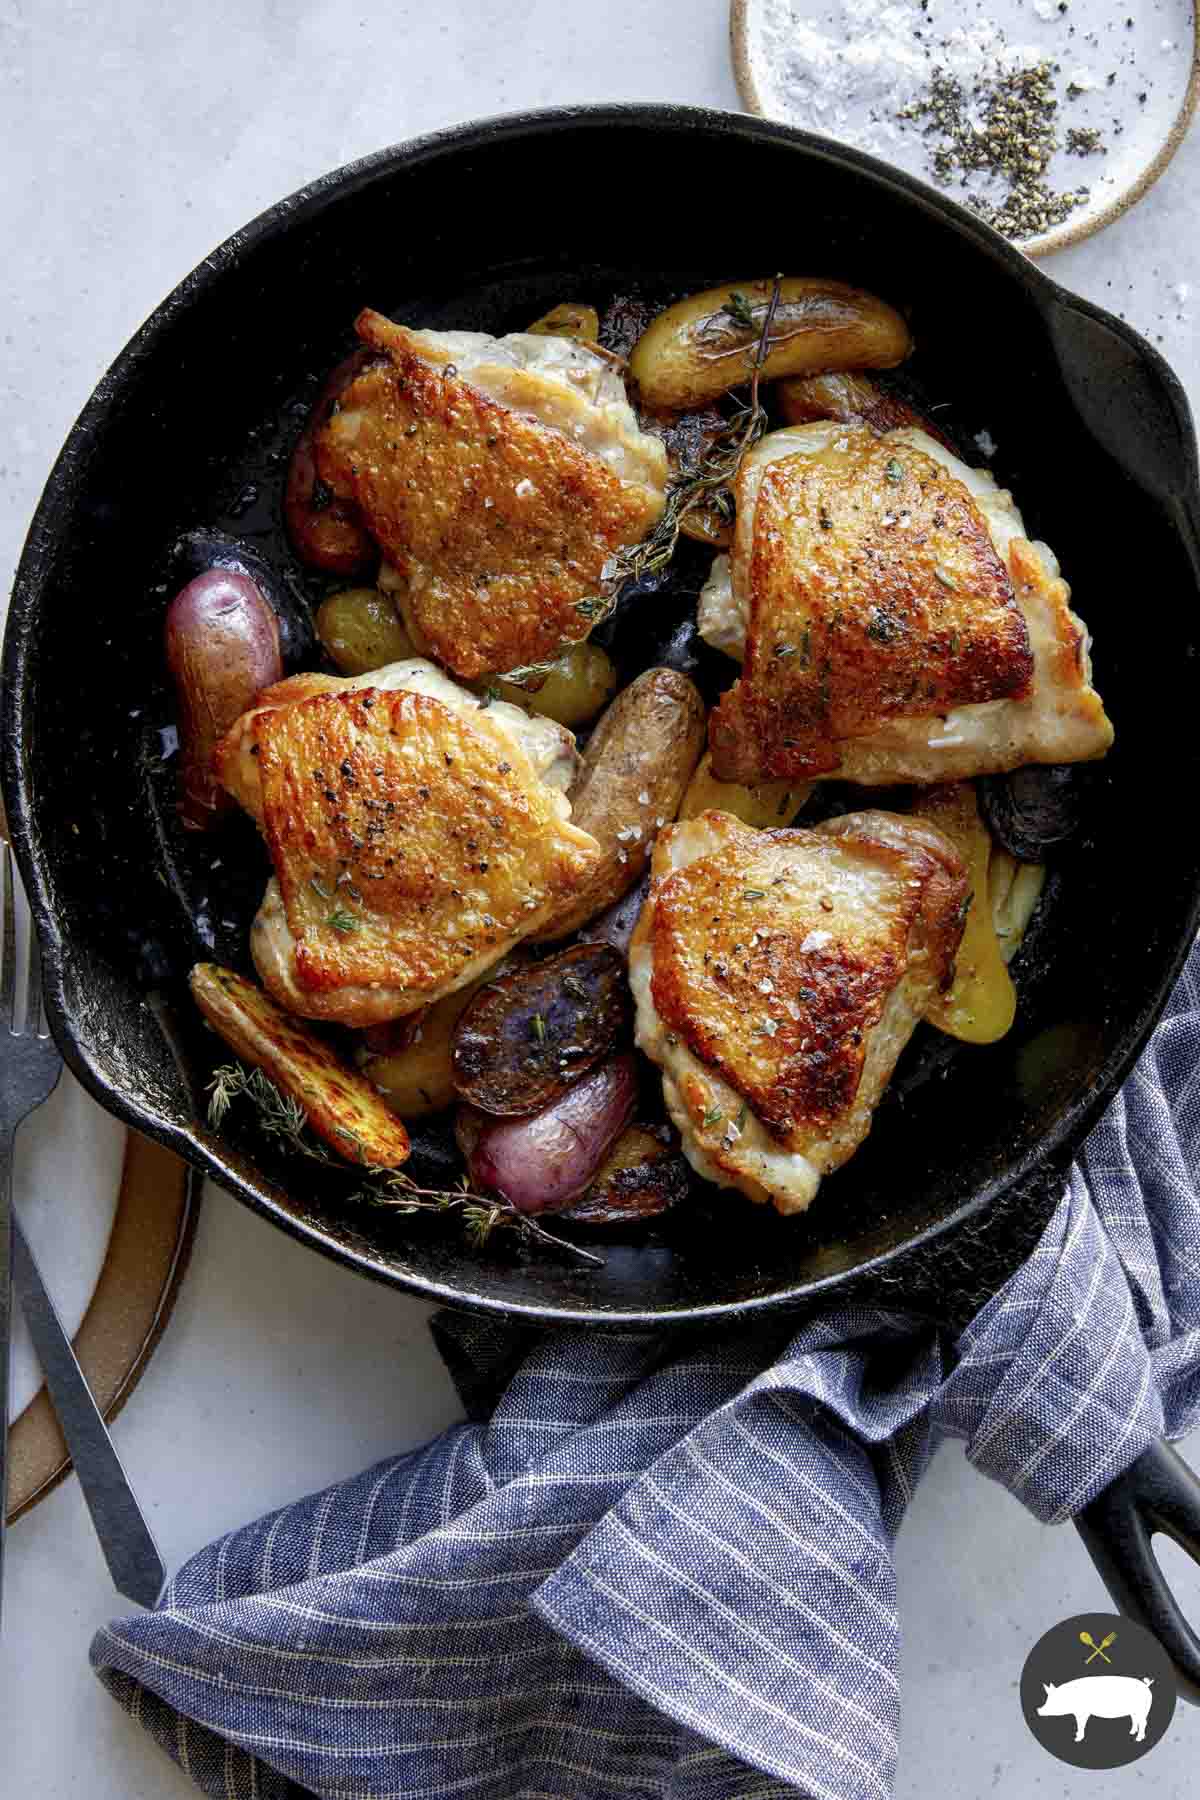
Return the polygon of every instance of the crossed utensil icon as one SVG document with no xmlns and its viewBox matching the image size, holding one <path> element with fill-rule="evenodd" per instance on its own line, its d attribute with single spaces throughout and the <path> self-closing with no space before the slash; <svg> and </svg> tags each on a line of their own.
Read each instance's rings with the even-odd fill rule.
<svg viewBox="0 0 1200 1800">
<path fill-rule="evenodd" d="M 1115 1641 L 1117 1634 L 1115 1630 L 1106 1634 L 1099 1644 L 1096 1644 L 1089 1631 L 1084 1630 L 1079 1633 L 1080 1642 L 1091 1647 L 1091 1654 L 1084 1660 L 1087 1665 L 1098 1656 L 1102 1657 L 1106 1662 L 1111 1662 L 1111 1658 L 1106 1655 L 1107 1648 Z"/>
</svg>

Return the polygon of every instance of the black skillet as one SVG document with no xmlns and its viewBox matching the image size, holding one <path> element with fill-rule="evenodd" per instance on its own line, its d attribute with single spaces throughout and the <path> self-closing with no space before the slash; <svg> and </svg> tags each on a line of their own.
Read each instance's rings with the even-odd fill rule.
<svg viewBox="0 0 1200 1800">
<path fill-rule="evenodd" d="M 1192 829 L 1156 829 L 1164 762 L 1180 795 L 1198 789 L 1200 734 L 1179 727 L 1196 713 L 1200 513 L 1194 441 L 1184 394 L 1162 359 L 1122 322 L 1065 293 L 1007 243 L 941 196 L 856 152 L 759 120 L 683 108 L 623 106 L 505 117 L 429 137 L 332 173 L 269 211 L 211 255 L 153 315 L 96 389 L 51 475 L 20 563 L 4 650 L 4 798 L 43 944 L 50 1021 L 68 1064 L 104 1106 L 183 1155 L 291 1234 L 372 1276 L 441 1301 L 523 1317 L 528 1322 L 685 1324 L 847 1296 L 882 1299 L 955 1325 L 990 1295 L 1036 1240 L 1073 1150 L 1128 1070 L 1171 990 L 1198 925 L 1200 839 Z M 1018 1024 L 1000 1045 L 952 1053 L 930 1033 L 912 1045 L 867 1143 L 800 1223 L 710 1200 L 605 1244 L 603 1269 L 465 1245 L 454 1231 L 349 1205 L 344 1185 L 248 1136 L 205 1126 L 202 1090 L 220 1053 L 187 1002 L 182 978 L 198 956 L 244 961 L 246 924 L 263 882 L 252 833 L 185 843 L 174 821 L 161 730 L 171 722 L 159 648 L 174 543 L 197 525 L 246 535 L 299 590 L 306 587 L 278 529 L 278 499 L 287 450 L 320 377 L 351 344 L 350 320 L 367 303 L 418 324 L 514 330 L 563 297 L 603 302 L 633 289 L 656 303 L 723 277 L 784 267 L 860 282 L 909 310 L 919 349 L 913 371 L 931 403 L 947 402 L 959 433 L 987 430 L 1000 446 L 997 474 L 1016 491 L 1032 535 L 1052 541 L 1096 638 L 1096 678 L 1117 727 L 1117 749 L 1084 783 L 1085 827 L 1059 856 L 1034 940 L 1022 955 Z M 1153 1530 L 1200 1543 L 1200 1488 L 1164 1446 L 1106 1491 L 1082 1522 L 1088 1544 L 1119 1601 L 1158 1630 L 1193 1693 L 1200 1693 L 1200 1643 L 1175 1607 L 1148 1546 Z M 648 646 L 676 598 L 645 597 Z"/>
</svg>

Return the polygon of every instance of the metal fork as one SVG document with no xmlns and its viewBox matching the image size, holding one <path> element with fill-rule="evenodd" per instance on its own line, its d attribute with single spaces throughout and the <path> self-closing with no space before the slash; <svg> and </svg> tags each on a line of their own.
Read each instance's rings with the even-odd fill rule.
<svg viewBox="0 0 1200 1800">
<path fill-rule="evenodd" d="M 154 1605 L 165 1582 L 165 1568 L 106 1428 L 11 1207 L 13 1147 L 17 1127 L 56 1088 L 63 1061 L 46 1028 L 42 1007 L 40 954 L 31 923 L 24 1010 L 17 1020 L 16 912 L 12 853 L 6 843 L 0 846 L 0 1031 L 1 1078 L 0 1083 L 0 1589 L 2 1593 L 6 1478 L 7 1399 L 9 1390 L 10 1282 L 16 1286 L 56 1412 L 100 1543 L 118 1591 L 146 1606 Z"/>
</svg>

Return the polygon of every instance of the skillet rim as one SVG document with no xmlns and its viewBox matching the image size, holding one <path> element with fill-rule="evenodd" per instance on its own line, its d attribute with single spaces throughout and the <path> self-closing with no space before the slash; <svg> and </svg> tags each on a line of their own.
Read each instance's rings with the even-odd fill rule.
<svg viewBox="0 0 1200 1800">
<path fill-rule="evenodd" d="M 398 168 L 480 150 L 508 138 L 547 136 L 576 129 L 640 127 L 789 145 L 865 176 L 876 189 L 894 190 L 932 216 L 940 227 L 966 236 L 1034 299 L 1044 331 L 1052 331 L 1055 314 L 1091 319 L 1125 342 L 1160 388 L 1162 406 L 1174 415 L 1186 456 L 1169 509 L 1177 534 L 1186 526 L 1200 543 L 1200 483 L 1190 409 L 1182 385 L 1160 353 L 1122 320 L 1062 287 L 1011 243 L 959 204 L 902 171 L 820 135 L 749 115 L 682 104 L 629 102 L 569 106 L 490 115 L 394 144 L 324 174 L 266 209 L 212 250 L 149 315 L 99 381 L 64 442 L 41 495 L 17 566 L 5 635 L 0 690 L 0 772 L 13 845 L 42 948 L 46 1016 L 65 1063 L 93 1098 L 126 1123 L 174 1151 L 289 1235 L 358 1272 L 432 1302 L 541 1324 L 597 1326 L 671 1326 L 711 1320 L 733 1321 L 780 1309 L 809 1307 L 836 1289 L 888 1270 L 982 1215 L 1010 1190 L 1073 1152 L 1129 1072 L 1166 1004 L 1200 926 L 1200 877 L 1195 881 L 1181 938 L 1091 1085 L 1066 1106 L 1053 1128 L 998 1175 L 975 1188 L 961 1203 L 901 1242 L 846 1269 L 742 1299 L 648 1309 L 526 1301 L 473 1291 L 467 1251 L 462 1278 L 452 1283 L 403 1270 L 330 1238 L 273 1199 L 272 1183 L 252 1181 L 197 1133 L 200 1119 L 183 1126 L 162 1119 L 92 1063 L 78 1038 L 64 994 L 64 938 L 54 913 L 52 861 L 36 830 L 27 735 L 25 677 L 47 568 L 64 525 L 76 473 L 109 410 L 155 342 L 247 249 L 301 227 L 327 205 Z"/>
</svg>

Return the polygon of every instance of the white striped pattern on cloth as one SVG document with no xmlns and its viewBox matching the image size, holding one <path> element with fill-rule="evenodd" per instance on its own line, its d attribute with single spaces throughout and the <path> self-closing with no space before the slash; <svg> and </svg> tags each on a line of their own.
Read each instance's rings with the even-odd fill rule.
<svg viewBox="0 0 1200 1800">
<path fill-rule="evenodd" d="M 969 1459 L 1047 1522 L 1071 1517 L 1159 1435 L 1180 1436 L 1200 1417 L 1200 1215 L 1194 1175 L 1200 1143 L 1200 959 L 1196 952 L 1136 1072 L 1087 1143 L 1036 1252 L 950 1347 L 910 1320 L 876 1310 L 842 1308 L 791 1335 L 779 1324 L 714 1334 L 693 1351 L 652 1335 L 562 1334 L 528 1353 L 488 1425 L 468 1425 L 228 1536 L 182 1569 L 156 1612 L 120 1621 L 97 1635 L 91 1654 L 101 1680 L 213 1800 L 454 1800 L 774 1800 L 799 1793 L 821 1800 L 886 1800 L 892 1789 L 899 1717 L 896 1592 L 891 1546 L 909 1498 L 939 1438 L 963 1437 Z M 481 1354 L 501 1343 L 495 1323 L 479 1323 Z"/>
</svg>

